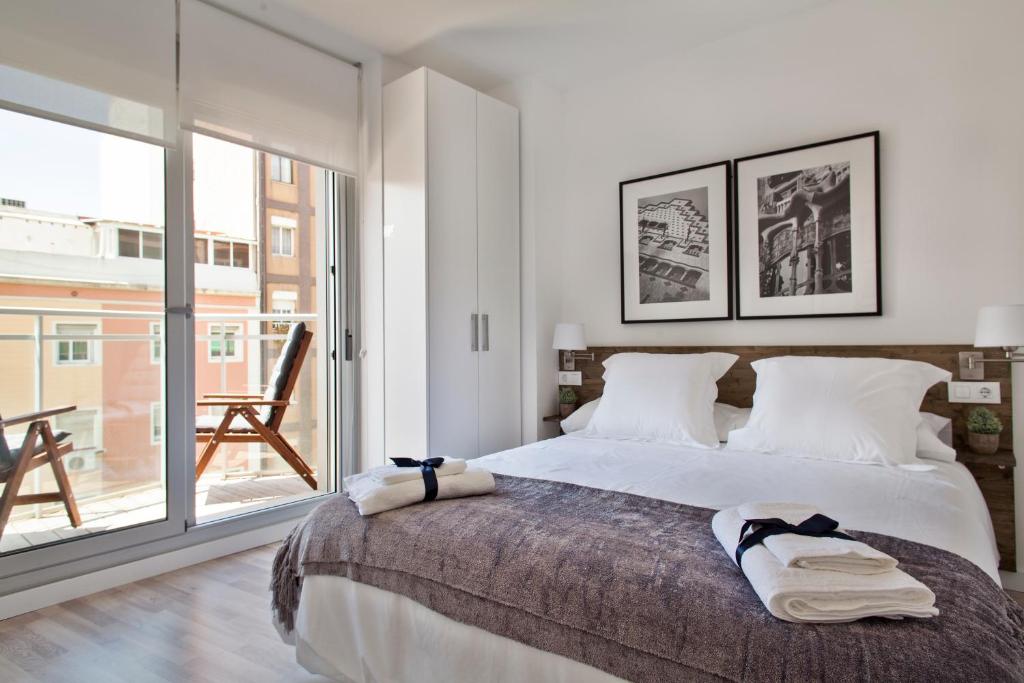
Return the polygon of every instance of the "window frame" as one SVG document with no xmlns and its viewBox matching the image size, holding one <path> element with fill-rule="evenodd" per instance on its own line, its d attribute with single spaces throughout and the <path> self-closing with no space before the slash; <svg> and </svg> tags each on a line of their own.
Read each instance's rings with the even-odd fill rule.
<svg viewBox="0 0 1024 683">
<path fill-rule="evenodd" d="M 150 402 L 150 445 L 162 445 L 163 441 L 163 433 L 164 411 L 162 402 Z"/>
<path fill-rule="evenodd" d="M 293 165 L 294 161 L 291 159 L 277 154 L 269 153 L 270 175 L 272 181 L 288 185 L 294 185 L 294 169 Z M 283 171 L 287 167 L 287 173 Z"/>
<path fill-rule="evenodd" d="M 95 341 L 91 339 L 83 340 L 67 340 L 55 339 L 53 351 L 53 365 L 57 367 L 89 367 L 101 364 Z M 73 327 L 91 328 L 91 336 L 102 334 L 102 327 L 100 323 L 62 320 L 53 322 L 52 330 L 54 335 L 75 334 L 75 332 L 62 332 L 62 328 Z M 78 343 L 85 344 L 86 356 L 85 360 L 74 360 L 74 345 Z M 61 360 L 61 348 L 67 344 L 68 354 L 68 360 Z"/>
<path fill-rule="evenodd" d="M 151 365 L 160 365 L 163 361 L 163 343 L 162 322 L 150 322 L 148 326 L 151 339 L 149 341 L 149 360 Z M 152 336 L 158 336 L 158 339 L 153 339 Z"/>
<path fill-rule="evenodd" d="M 354 400 L 356 396 L 354 363 L 341 352 L 347 333 L 358 339 L 358 316 L 348 317 L 359 300 L 358 286 L 348 280 L 358 256 L 354 247 L 358 223 L 356 212 L 356 178 L 332 171 L 332 182 L 317 190 L 317 219 L 332 221 L 322 253 L 318 253 L 318 269 L 329 263 L 326 285 L 317 289 L 318 327 L 326 332 L 318 342 L 322 350 L 311 367 L 337 390 L 328 391 L 317 417 L 324 420 L 328 463 L 320 476 L 334 493 L 281 504 L 238 516 L 196 524 L 194 479 L 196 372 L 196 323 L 192 310 L 195 300 L 194 224 L 191 214 L 192 200 L 191 133 L 179 129 L 175 147 L 164 147 L 165 230 L 164 235 L 164 303 L 167 313 L 156 316 L 163 324 L 163 401 L 165 406 L 161 450 L 165 471 L 166 513 L 163 519 L 6 553 L 0 557 L 0 597 L 169 553 L 241 537 L 272 540 L 330 496 L 342 495 L 341 478 L 354 470 L 346 455 L 354 450 L 356 431 Z M 96 438 L 103 439 L 101 424 Z"/>
<path fill-rule="evenodd" d="M 226 329 L 234 329 L 234 333 L 230 332 L 225 337 L 225 341 L 233 344 L 234 352 L 224 357 L 223 362 L 230 363 L 239 363 L 244 361 L 245 332 L 243 324 L 227 322 L 210 322 L 207 326 L 207 361 L 213 365 L 222 362 L 221 355 L 213 353 L 214 342 L 220 340 L 218 330 L 222 327 Z"/>
<path fill-rule="evenodd" d="M 271 227 L 271 255 L 279 257 L 296 258 L 295 239 L 298 227 L 272 224 Z M 287 232 L 287 241 L 288 247 L 287 251 L 282 248 L 285 243 L 284 237 Z"/>
<path fill-rule="evenodd" d="M 164 241 L 164 232 L 157 230 L 150 230 L 140 227 L 128 227 L 119 225 L 116 227 L 117 237 L 117 258 L 123 258 L 165 261 L 166 252 Z M 132 255 L 121 253 L 122 245 L 126 243 L 122 238 L 122 233 L 135 233 L 134 240 L 135 244 L 136 254 Z M 146 256 L 146 236 L 156 237 L 159 245 L 159 256 Z"/>
</svg>

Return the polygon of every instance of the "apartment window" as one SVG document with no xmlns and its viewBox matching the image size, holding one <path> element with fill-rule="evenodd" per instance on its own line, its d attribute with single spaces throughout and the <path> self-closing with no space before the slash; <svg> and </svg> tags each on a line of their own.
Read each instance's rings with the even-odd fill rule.
<svg viewBox="0 0 1024 683">
<path fill-rule="evenodd" d="M 271 216 L 271 255 L 291 257 L 295 256 L 295 237 L 297 222 L 293 219 L 277 216 Z"/>
<path fill-rule="evenodd" d="M 161 323 L 152 321 L 149 325 L 150 333 L 150 363 L 159 365 L 162 360 L 162 336 Z"/>
<path fill-rule="evenodd" d="M 288 317 L 295 315 L 296 310 L 296 304 L 297 294 L 294 292 L 283 291 L 273 292 L 271 299 L 271 313 Z M 291 320 L 276 320 L 271 323 L 275 331 L 286 331 L 290 328 Z"/>
<path fill-rule="evenodd" d="M 209 261 L 209 240 L 205 238 L 194 238 L 194 262 L 197 264 L 207 264 Z"/>
<path fill-rule="evenodd" d="M 93 345 L 92 341 L 86 338 L 95 335 L 97 331 L 97 324 L 82 324 L 60 323 L 55 326 L 55 334 L 62 335 L 74 336 L 74 339 L 61 339 L 57 341 L 56 362 L 61 365 L 87 365 L 95 362 Z"/>
<path fill-rule="evenodd" d="M 292 161 L 277 155 L 270 155 L 271 176 L 272 180 L 289 184 L 293 184 L 292 167 Z"/>
<path fill-rule="evenodd" d="M 157 232 L 142 231 L 133 229 L 118 228 L 118 256 L 132 258 L 163 259 L 163 242 L 162 235 Z"/>
<path fill-rule="evenodd" d="M 162 443 L 163 421 L 163 410 L 161 402 L 152 402 L 150 405 L 150 441 L 152 445 L 158 445 Z"/>
<path fill-rule="evenodd" d="M 213 363 L 221 360 L 234 361 L 242 360 L 240 337 L 242 332 L 241 324 L 211 324 L 209 328 L 210 341 L 208 347 L 208 359 Z"/>
<path fill-rule="evenodd" d="M 213 240 L 213 259 L 214 265 L 240 268 L 246 269 L 250 269 L 250 252 L 251 248 L 249 243 Z"/>
</svg>

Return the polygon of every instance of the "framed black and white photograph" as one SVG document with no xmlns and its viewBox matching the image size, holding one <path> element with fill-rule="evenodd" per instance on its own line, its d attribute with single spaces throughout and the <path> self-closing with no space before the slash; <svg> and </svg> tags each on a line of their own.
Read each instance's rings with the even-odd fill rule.
<svg viewBox="0 0 1024 683">
<path fill-rule="evenodd" d="M 732 315 L 730 163 L 727 161 L 620 182 L 620 234 L 622 323 L 669 322 L 730 319 Z"/>
<path fill-rule="evenodd" d="M 881 300 L 878 131 L 735 160 L 737 279 L 737 315 L 738 319 L 881 315 Z"/>
</svg>

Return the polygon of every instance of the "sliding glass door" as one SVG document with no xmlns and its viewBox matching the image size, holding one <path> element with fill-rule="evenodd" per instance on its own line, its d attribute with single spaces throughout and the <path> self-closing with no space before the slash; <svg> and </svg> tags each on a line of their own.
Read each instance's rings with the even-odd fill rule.
<svg viewBox="0 0 1024 683">
<path fill-rule="evenodd" d="M 165 153 L 161 147 L 0 109 L 0 378 L 0 419 L 51 412 L 45 421 L 57 438 L 61 456 L 55 466 L 20 451 L 34 421 L 30 418 L 7 426 L 1 435 L 0 480 L 7 506 L 0 516 L 0 556 L 169 519 L 165 434 Z M 61 492 L 61 500 L 45 494 Z"/>
<path fill-rule="evenodd" d="M 0 451 L 0 496 L 16 503 L 0 521 L 0 579 L 32 574 L 38 570 L 186 533 L 190 527 L 245 515 L 251 528 L 253 515 L 337 491 L 340 451 L 341 376 L 339 347 L 347 223 L 346 196 L 352 181 L 332 171 L 209 137 L 181 132 L 177 150 L 0 109 L 0 378 L 0 420 L 37 413 L 47 414 L 4 426 Z M 33 451 L 30 470 L 15 477 L 23 436 L 45 422 L 59 440 L 55 458 L 68 476 L 64 483 L 41 446 Z M 229 411 L 234 411 L 219 435 L 218 428 Z M 214 436 L 219 443 L 203 460 Z"/>
<path fill-rule="evenodd" d="M 335 491 L 333 448 L 329 445 L 330 399 L 336 392 L 331 354 L 336 336 L 328 296 L 334 288 L 335 254 L 331 237 L 344 229 L 326 203 L 337 191 L 339 176 L 322 168 L 195 133 L 191 137 L 192 200 L 195 307 L 195 362 L 197 475 L 195 479 L 195 521 L 200 524 L 309 498 Z"/>
</svg>

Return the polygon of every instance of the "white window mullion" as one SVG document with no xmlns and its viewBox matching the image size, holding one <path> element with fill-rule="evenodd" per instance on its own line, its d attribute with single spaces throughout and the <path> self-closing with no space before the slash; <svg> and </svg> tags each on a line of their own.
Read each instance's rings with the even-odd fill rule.
<svg viewBox="0 0 1024 683">
<path fill-rule="evenodd" d="M 195 306 L 194 275 L 196 248 L 195 244 L 192 203 L 192 155 L 191 136 L 181 131 L 177 150 L 167 151 L 166 197 L 167 209 L 165 252 L 167 315 L 164 322 L 165 394 L 165 420 L 162 426 L 162 439 L 166 456 L 166 479 L 168 491 L 168 517 L 183 528 L 193 525 L 195 519 L 193 482 L 195 469 L 195 324 L 191 311 Z"/>
</svg>

